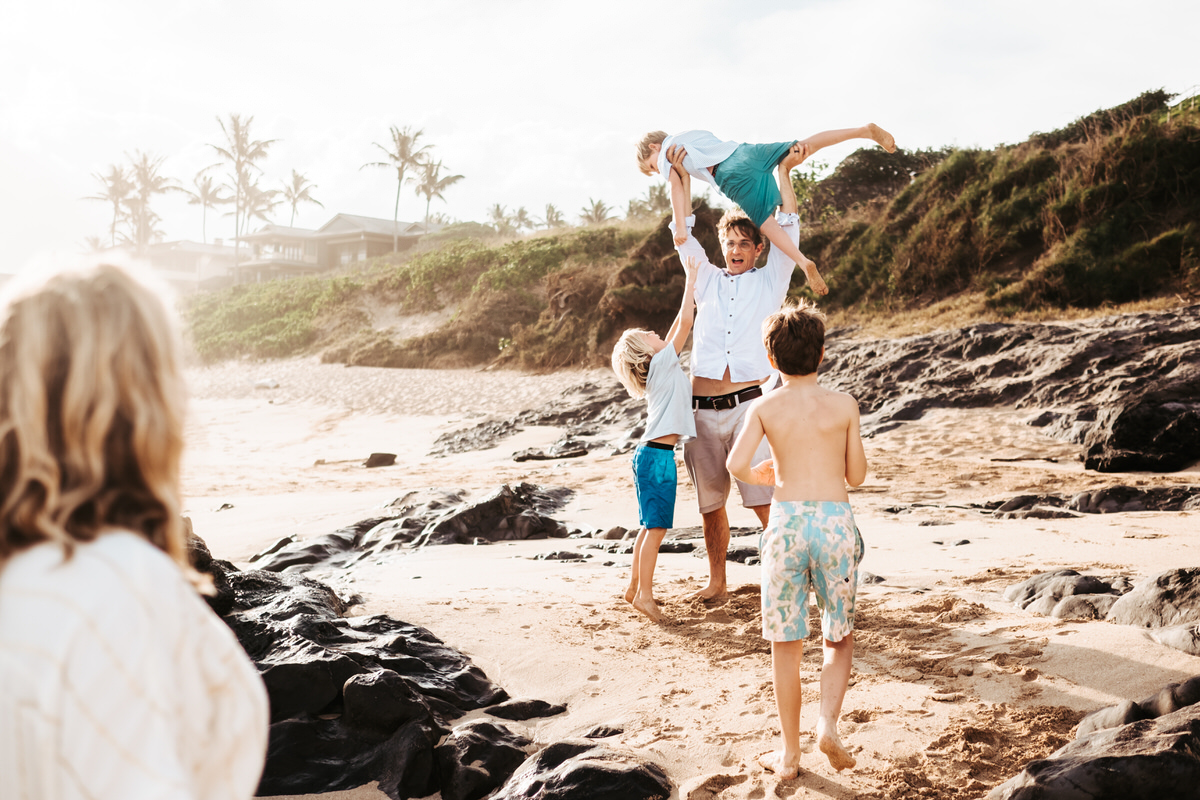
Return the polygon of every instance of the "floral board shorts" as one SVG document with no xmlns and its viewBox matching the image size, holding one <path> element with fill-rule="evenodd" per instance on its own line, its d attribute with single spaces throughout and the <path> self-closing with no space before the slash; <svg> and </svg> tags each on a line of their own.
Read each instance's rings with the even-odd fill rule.
<svg viewBox="0 0 1200 800">
<path fill-rule="evenodd" d="M 764 638 L 770 641 L 792 641 L 804 639 L 808 634 L 808 591 L 813 590 L 820 611 L 823 637 L 835 643 L 846 637 L 853 629 L 858 566 L 863 556 L 864 546 L 848 502 L 820 501 L 776 502 L 772 504 L 768 524 L 760 536 L 762 624 Z"/>
</svg>

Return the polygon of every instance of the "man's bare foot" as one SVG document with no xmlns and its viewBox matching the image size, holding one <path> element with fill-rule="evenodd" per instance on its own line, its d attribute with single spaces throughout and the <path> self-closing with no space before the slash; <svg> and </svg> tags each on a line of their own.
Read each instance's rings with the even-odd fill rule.
<svg viewBox="0 0 1200 800">
<path fill-rule="evenodd" d="M 634 599 L 636 596 L 638 587 L 638 583 L 635 581 L 630 584 L 624 595 L 624 599 L 629 603 L 633 603 Z"/>
<path fill-rule="evenodd" d="M 693 594 L 690 598 L 704 601 L 718 599 L 722 599 L 728 597 L 727 589 L 724 585 L 716 586 L 710 583 L 709 585 Z"/>
<path fill-rule="evenodd" d="M 831 765 L 838 771 L 853 767 L 857 764 L 856 759 L 847 752 L 840 741 L 836 731 L 836 727 L 828 725 L 823 720 L 819 720 L 817 727 L 817 745 L 821 752 L 825 754 Z"/>
<path fill-rule="evenodd" d="M 765 769 L 776 774 L 781 780 L 792 780 L 798 776 L 800 767 L 799 762 L 799 755 L 789 759 L 782 750 L 761 754 L 757 759 L 757 763 Z"/>
<path fill-rule="evenodd" d="M 636 597 L 631 601 L 634 608 L 648 617 L 655 622 L 659 622 L 663 619 L 661 613 L 653 598 L 646 598 Z"/>
<path fill-rule="evenodd" d="M 828 287 L 816 267 L 815 263 L 810 260 L 807 260 L 800 265 L 810 286 L 816 294 L 823 296 L 828 294 Z"/>
<path fill-rule="evenodd" d="M 875 141 L 884 149 L 890 153 L 895 152 L 896 148 L 894 136 L 874 123 L 869 123 L 867 126 L 869 133 L 869 137 Z"/>
</svg>

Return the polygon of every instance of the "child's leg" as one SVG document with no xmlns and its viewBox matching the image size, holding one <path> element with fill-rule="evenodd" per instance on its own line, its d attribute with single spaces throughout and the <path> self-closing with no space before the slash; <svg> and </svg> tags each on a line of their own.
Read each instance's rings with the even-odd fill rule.
<svg viewBox="0 0 1200 800">
<path fill-rule="evenodd" d="M 799 142 L 806 147 L 805 158 L 810 157 L 820 149 L 854 139 L 868 139 L 875 142 L 888 152 L 894 152 L 896 148 L 894 137 L 889 133 L 872 122 L 862 127 L 832 130 L 819 132 Z"/>
<path fill-rule="evenodd" d="M 837 730 L 837 725 L 850 676 L 853 654 L 853 631 L 838 642 L 824 641 L 824 659 L 820 681 L 821 687 L 820 715 L 817 726 L 818 747 L 828 758 L 832 766 L 839 771 L 856 765 L 856 759 L 848 753 L 842 745 Z"/>
<path fill-rule="evenodd" d="M 643 529 L 635 545 L 636 593 L 632 603 L 635 608 L 656 622 L 661 620 L 661 615 L 653 596 L 653 577 L 659 548 L 666 532 L 666 528 Z"/>
<path fill-rule="evenodd" d="M 803 639 L 791 641 L 772 641 L 773 682 L 781 731 L 781 749 L 760 756 L 758 761 L 761 766 L 777 774 L 781 779 L 789 780 L 798 776 L 800 757 L 805 750 L 801 748 L 799 739 L 801 706 L 802 702 L 800 671 L 803 653 Z"/>
<path fill-rule="evenodd" d="M 760 227 L 762 234 L 771 242 L 772 246 L 777 247 L 800 267 L 804 272 L 810 286 L 818 295 L 824 295 L 828 293 L 828 288 L 817 269 L 815 263 L 804 256 L 773 216 L 763 223 Z"/>
<path fill-rule="evenodd" d="M 639 563 L 640 549 L 646 535 L 646 530 L 643 526 L 636 537 L 633 552 L 633 560 L 631 570 L 630 583 L 624 596 L 627 602 L 632 603 L 636 596 L 639 583 Z"/>
</svg>

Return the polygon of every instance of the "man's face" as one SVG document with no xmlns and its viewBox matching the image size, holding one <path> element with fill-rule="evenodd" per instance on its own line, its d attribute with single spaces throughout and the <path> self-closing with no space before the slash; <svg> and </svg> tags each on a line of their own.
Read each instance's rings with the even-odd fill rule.
<svg viewBox="0 0 1200 800">
<path fill-rule="evenodd" d="M 755 245 L 752 239 L 737 228 L 731 228 L 726 231 L 726 235 L 721 241 L 727 271 L 731 274 L 735 275 L 743 273 L 754 267 L 756 261 L 763 249 L 763 244 Z"/>
</svg>

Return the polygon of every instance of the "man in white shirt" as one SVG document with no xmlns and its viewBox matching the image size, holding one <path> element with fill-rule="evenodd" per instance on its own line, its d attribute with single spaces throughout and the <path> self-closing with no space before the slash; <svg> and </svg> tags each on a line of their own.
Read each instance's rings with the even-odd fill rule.
<svg viewBox="0 0 1200 800">
<path fill-rule="evenodd" d="M 676 248 L 682 261 L 692 256 L 699 263 L 695 294 L 697 306 L 691 356 L 691 379 L 697 438 L 685 445 L 685 463 L 697 492 L 709 565 L 709 584 L 695 595 L 706 600 L 726 595 L 726 557 L 730 536 L 727 507 L 731 478 L 724 463 L 741 428 L 749 402 L 760 395 L 774 376 L 763 344 L 761 327 L 765 318 L 778 310 L 786 297 L 795 263 L 774 246 L 762 268 L 754 266 L 764 247 L 761 233 L 746 217 L 727 213 L 718 227 L 725 264 L 723 269 L 710 262 L 701 244 L 690 234 L 694 219 L 690 214 L 690 178 L 680 165 L 687 202 L 687 240 Z M 777 168 L 782 205 L 775 218 L 795 244 L 799 239 L 798 209 L 789 171 L 804 159 L 801 150 L 796 146 Z M 737 483 L 744 506 L 752 509 L 765 527 L 768 518 L 773 487 Z M 676 148 L 669 154 L 672 164 L 681 163 L 686 151 Z M 753 463 L 771 457 L 765 439 Z"/>
</svg>

